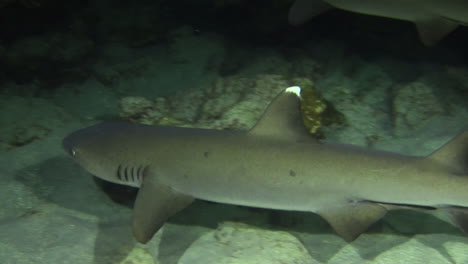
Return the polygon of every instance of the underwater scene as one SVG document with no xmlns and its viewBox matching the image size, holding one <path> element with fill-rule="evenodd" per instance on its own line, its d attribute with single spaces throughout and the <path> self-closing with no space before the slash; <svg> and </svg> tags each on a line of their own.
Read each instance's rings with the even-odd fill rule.
<svg viewBox="0 0 468 264">
<path fill-rule="evenodd" d="M 61 1 L 57 0 L 0 0 L 0 264 L 11 264 L 429 264 L 468 264 L 468 45 L 468 1 L 455 0 L 363 0 L 136 0 Z"/>
</svg>

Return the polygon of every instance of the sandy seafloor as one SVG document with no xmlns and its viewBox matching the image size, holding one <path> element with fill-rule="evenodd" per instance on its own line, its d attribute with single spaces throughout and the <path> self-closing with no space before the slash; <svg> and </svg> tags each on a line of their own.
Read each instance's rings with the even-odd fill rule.
<svg viewBox="0 0 468 264">
<path fill-rule="evenodd" d="M 284 212 L 249 208 L 198 201 L 170 220 L 148 245 L 137 244 L 131 233 L 131 209 L 113 202 L 95 184 L 91 176 L 66 156 L 59 143 L 66 134 L 78 128 L 118 116 L 118 101 L 125 96 L 143 96 L 152 100 L 159 96 L 166 96 L 172 103 L 169 112 L 174 111 L 176 118 L 195 125 L 209 126 L 209 122 L 218 122 L 220 126 L 230 126 L 232 114 L 245 126 L 251 125 L 271 98 L 281 87 L 280 76 L 304 77 L 313 80 L 318 90 L 346 117 L 347 126 L 324 129 L 327 139 L 415 155 L 429 154 L 461 131 L 467 124 L 468 65 L 418 57 L 431 52 L 439 53 L 439 57 L 455 56 L 450 50 L 438 49 L 423 52 L 412 59 L 395 58 L 391 53 L 366 57 L 337 42 L 306 43 L 289 57 L 274 49 L 254 49 L 237 54 L 248 58 L 231 77 L 220 76 L 216 70 L 226 53 L 223 38 L 211 33 L 193 35 L 191 27 L 180 29 L 180 38 L 170 45 L 178 51 L 169 55 L 159 47 L 144 50 L 137 56 L 121 46 L 110 47 L 96 65 L 94 74 L 82 82 L 64 84 L 47 97 L 42 98 L 17 96 L 7 92 L 0 97 L 3 136 L 14 138 L 15 133 L 32 134 L 30 143 L 17 147 L 5 147 L 0 154 L 0 264 L 106 263 L 217 264 L 231 263 L 254 264 L 370 263 L 381 264 L 455 264 L 468 263 L 468 238 L 450 224 L 433 215 L 409 211 L 392 212 L 356 240 L 348 244 L 337 236 L 319 216 L 311 213 Z M 221 121 L 208 114 L 218 105 L 226 106 L 216 115 Z M 34 84 L 5 84 L 16 89 Z M 113 47 L 121 55 L 117 58 L 112 57 Z M 237 93 L 243 93 L 243 98 L 229 99 Z M 209 97 L 195 96 L 194 89 Z M 192 110 L 196 104 L 202 104 L 205 108 Z M 255 93 L 256 97 L 245 99 L 248 93 Z M 250 87 L 242 87 L 243 82 L 252 83 Z M 178 89 L 180 94 L 166 91 Z M 221 91 L 205 90 L 218 87 Z M 193 111 L 198 111 L 197 118 L 193 117 Z"/>
</svg>

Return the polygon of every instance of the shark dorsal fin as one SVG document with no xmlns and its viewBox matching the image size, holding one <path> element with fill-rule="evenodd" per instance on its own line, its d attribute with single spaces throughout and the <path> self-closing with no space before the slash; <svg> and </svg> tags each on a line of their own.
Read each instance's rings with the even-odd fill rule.
<svg viewBox="0 0 468 264">
<path fill-rule="evenodd" d="M 256 124 L 249 132 L 249 134 L 263 136 L 268 136 L 282 138 L 289 138 L 295 140 L 299 140 L 306 137 L 310 139 L 311 136 L 307 132 L 302 120 L 301 105 L 301 87 L 295 86 L 286 89 L 277 96 L 269 105 L 260 119 Z"/>
</svg>

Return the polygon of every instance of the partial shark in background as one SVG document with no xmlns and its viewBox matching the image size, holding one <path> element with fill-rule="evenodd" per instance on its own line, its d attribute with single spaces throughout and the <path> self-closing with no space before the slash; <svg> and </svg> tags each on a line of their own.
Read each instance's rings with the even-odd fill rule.
<svg viewBox="0 0 468 264">
<path fill-rule="evenodd" d="M 427 47 L 435 44 L 441 39 L 451 32 L 460 25 L 468 25 L 468 0 L 296 0 L 289 12 L 289 20 L 292 25 L 300 25 L 315 16 L 332 8 L 337 8 L 353 12 L 402 20 L 413 22 L 416 26 L 420 39 Z"/>
<path fill-rule="evenodd" d="M 303 126 L 300 105 L 300 87 L 290 87 L 274 99 L 258 122 L 250 131 L 234 131 L 156 126 L 125 123 L 103 123 L 76 131 L 63 139 L 63 146 L 66 152 L 87 171 L 106 181 L 140 188 L 134 205 L 133 228 L 136 239 L 142 243 L 148 242 L 170 217 L 191 204 L 194 199 L 198 199 L 230 204 L 274 209 L 315 212 L 327 220 L 336 232 L 347 241 L 353 240 L 375 222 L 382 218 L 391 209 L 419 209 L 442 210 L 449 215 L 454 223 L 464 230 L 468 230 L 468 132 L 462 133 L 444 146 L 427 157 L 418 157 L 368 149 L 344 144 L 321 142 L 312 137 Z"/>
</svg>

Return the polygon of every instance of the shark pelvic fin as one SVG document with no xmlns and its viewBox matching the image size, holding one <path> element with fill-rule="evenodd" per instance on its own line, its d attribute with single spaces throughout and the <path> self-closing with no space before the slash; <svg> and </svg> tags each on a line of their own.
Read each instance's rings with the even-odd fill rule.
<svg viewBox="0 0 468 264">
<path fill-rule="evenodd" d="M 383 217 L 384 217 L 388 210 L 383 206 L 377 203 L 367 202 L 355 202 L 337 207 L 327 208 L 318 212 L 332 227 L 338 235 L 348 242 L 352 241 L 357 238 L 360 234 L 364 232 L 373 224 Z"/>
<path fill-rule="evenodd" d="M 426 46 L 432 46 L 436 44 L 440 40 L 458 27 L 458 23 L 442 18 L 434 18 L 434 19 L 423 21 L 415 21 L 416 26 L 420 40 Z"/>
<path fill-rule="evenodd" d="M 322 13 L 327 11 L 333 7 L 326 3 L 321 0 L 296 0 L 292 6 L 289 11 L 288 20 L 290 24 L 295 26 L 300 25 L 304 23 L 310 19 Z"/>
<path fill-rule="evenodd" d="M 181 194 L 169 187 L 158 183 L 154 177 L 145 177 L 142 185 L 139 191 L 134 205 L 133 216 L 133 233 L 138 242 L 143 243 L 147 243 L 162 226 L 168 218 L 175 214 L 189 205 L 193 202 L 194 198 L 186 195 Z"/>
<path fill-rule="evenodd" d="M 468 131 L 467 131 L 460 134 L 431 154 L 429 156 L 427 159 L 432 162 L 436 162 L 442 164 L 446 166 L 455 174 L 462 176 L 468 176 Z"/>
<path fill-rule="evenodd" d="M 282 138 L 288 138 L 299 141 L 303 139 L 311 140 L 311 136 L 307 131 L 302 121 L 300 87 L 294 86 L 296 87 L 289 87 L 279 94 L 269 105 L 260 119 L 256 124 L 249 132 L 249 134 Z"/>
</svg>

